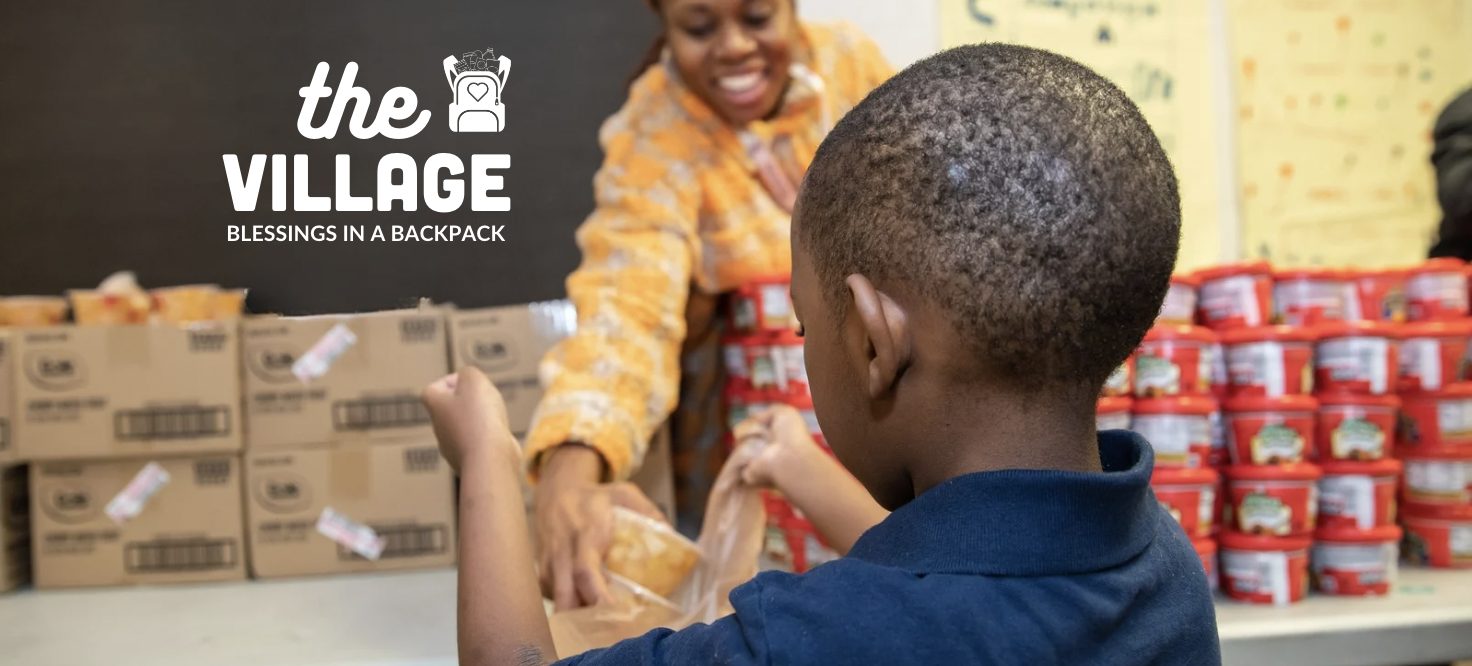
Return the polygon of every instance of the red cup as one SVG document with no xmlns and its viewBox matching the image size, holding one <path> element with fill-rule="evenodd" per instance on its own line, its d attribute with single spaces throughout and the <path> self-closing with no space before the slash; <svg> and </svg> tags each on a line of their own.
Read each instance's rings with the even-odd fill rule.
<svg viewBox="0 0 1472 666">
<path fill-rule="evenodd" d="M 1472 449 L 1435 448 L 1419 450 L 1404 456 L 1404 493 L 1407 503 L 1472 506 Z"/>
<path fill-rule="evenodd" d="M 1101 390 L 1101 397 L 1118 397 L 1131 395 L 1133 391 L 1136 359 L 1132 354 L 1110 374 Z"/>
<path fill-rule="evenodd" d="M 1316 336 L 1314 330 L 1280 326 L 1225 331 L 1221 336 L 1226 352 L 1231 395 L 1240 396 L 1260 396 L 1307 395 L 1313 393 L 1313 353 Z"/>
<path fill-rule="evenodd" d="M 1353 287 L 1354 298 L 1347 301 L 1346 318 L 1352 320 L 1381 321 L 1397 323 L 1405 321 L 1405 286 L 1406 274 L 1404 270 L 1357 271 L 1351 279 Z"/>
<path fill-rule="evenodd" d="M 1217 564 L 1217 556 L 1218 548 L 1215 540 L 1208 538 L 1202 539 L 1192 539 L 1192 545 L 1201 561 L 1211 590 L 1216 591 L 1218 587 Z"/>
<path fill-rule="evenodd" d="M 1400 371 L 1399 391 L 1404 392 L 1433 392 L 1467 377 L 1466 362 L 1469 338 L 1472 338 L 1472 322 L 1464 321 L 1448 322 L 1427 322 L 1407 324 L 1400 327 L 1399 361 Z"/>
<path fill-rule="evenodd" d="M 1280 270 L 1274 274 L 1274 291 L 1275 321 L 1294 326 L 1311 326 L 1345 319 L 1345 305 L 1349 283 L 1344 272 L 1330 269 L 1308 269 Z"/>
<path fill-rule="evenodd" d="M 1425 505 L 1407 502 L 1402 520 L 1406 532 L 1402 550 L 1403 557 L 1410 562 L 1442 568 L 1472 568 L 1472 506 Z"/>
<path fill-rule="evenodd" d="M 1401 401 L 1395 396 L 1349 395 L 1320 395 L 1316 426 L 1317 458 L 1324 462 L 1341 460 L 1360 461 L 1376 460 L 1390 456 L 1394 449 L 1397 430 L 1397 416 Z"/>
<path fill-rule="evenodd" d="M 1152 474 L 1151 487 L 1157 500 L 1177 521 L 1191 539 L 1208 538 L 1212 532 L 1216 491 L 1219 475 L 1215 470 L 1207 468 L 1188 469 L 1170 468 L 1155 468 Z"/>
<path fill-rule="evenodd" d="M 1310 537 L 1270 537 L 1228 532 L 1224 532 L 1219 539 L 1221 588 L 1229 598 L 1251 603 L 1284 605 L 1300 601 L 1307 593 Z"/>
<path fill-rule="evenodd" d="M 753 335 L 744 337 L 741 342 L 749 385 L 753 390 L 774 392 L 779 391 L 782 380 L 780 359 L 776 352 L 771 335 Z"/>
<path fill-rule="evenodd" d="M 1130 412 L 1134 401 L 1127 397 L 1106 397 L 1098 399 L 1096 407 L 1096 430 L 1126 430 L 1130 428 L 1131 420 Z"/>
<path fill-rule="evenodd" d="M 1318 505 L 1317 496 L 1317 482 L 1321 475 L 1320 468 L 1304 463 L 1293 465 L 1256 466 L 1236 465 L 1225 468 L 1227 483 L 1227 529 L 1252 534 L 1279 536 L 1307 536 L 1315 530 Z"/>
<path fill-rule="evenodd" d="M 1320 326 L 1314 355 L 1315 389 L 1319 394 L 1340 393 L 1383 395 L 1393 393 L 1397 389 L 1398 355 L 1395 340 L 1397 331 L 1392 325 L 1374 322 L 1340 322 Z"/>
<path fill-rule="evenodd" d="M 1404 396 L 1403 418 L 1400 423 L 1399 444 L 1408 455 L 1423 450 L 1445 448 L 1466 448 L 1472 451 L 1472 382 L 1460 382 L 1446 386 L 1442 391 L 1431 393 L 1411 393 Z"/>
<path fill-rule="evenodd" d="M 1312 549 L 1311 569 L 1315 587 L 1322 593 L 1339 596 L 1376 596 L 1388 594 L 1397 576 L 1398 545 L 1402 536 L 1402 530 L 1392 524 L 1366 530 L 1322 528 L 1317 531 Z"/>
<path fill-rule="evenodd" d="M 1465 272 L 1465 261 L 1453 258 L 1438 258 L 1429 260 L 1421 265 L 1408 271 L 1405 286 L 1408 319 L 1412 321 L 1452 320 L 1467 317 L 1469 313 L 1467 278 Z"/>
<path fill-rule="evenodd" d="M 1193 275 L 1200 283 L 1198 308 L 1201 321 L 1207 326 L 1217 330 L 1269 325 L 1272 312 L 1272 295 L 1273 285 L 1271 267 L 1265 262 L 1251 262 L 1203 269 Z"/>
<path fill-rule="evenodd" d="M 1146 439 L 1154 450 L 1156 467 L 1177 467 L 1194 468 L 1203 467 L 1211 455 L 1212 443 L 1210 415 L 1217 410 L 1217 402 L 1212 398 L 1196 396 L 1177 396 L 1147 400 L 1136 400 L 1133 406 L 1133 417 L 1131 429 Z"/>
<path fill-rule="evenodd" d="M 795 329 L 797 325 L 790 298 L 790 276 L 783 275 L 753 279 L 733 291 L 731 301 L 731 318 L 735 331 L 743 333 L 772 332 Z"/>
<path fill-rule="evenodd" d="M 806 395 L 809 391 L 808 379 L 805 365 L 803 340 L 793 329 L 785 329 L 771 335 L 769 353 L 778 371 L 777 389 L 785 395 Z"/>
<path fill-rule="evenodd" d="M 1313 397 L 1295 395 L 1270 398 L 1258 397 L 1237 397 L 1226 401 L 1227 447 L 1233 463 L 1239 465 L 1269 465 L 1302 462 L 1308 458 L 1313 443 L 1318 402 Z"/>
<path fill-rule="evenodd" d="M 1323 476 L 1318 483 L 1318 529 L 1338 529 L 1365 530 L 1394 524 L 1396 516 L 1396 491 L 1402 464 L 1393 458 L 1368 462 L 1333 462 L 1322 465 Z"/>
<path fill-rule="evenodd" d="M 1197 306 L 1200 281 L 1192 275 L 1172 275 L 1169 287 L 1156 320 L 1156 325 L 1189 325 L 1194 322 Z"/>
<path fill-rule="evenodd" d="M 1181 395 L 1206 395 L 1210 393 L 1213 367 L 1213 358 L 1217 337 L 1209 328 L 1190 326 L 1157 326 L 1147 331 L 1139 350 L 1135 355 L 1134 393 L 1137 397 L 1148 398 Z"/>
</svg>

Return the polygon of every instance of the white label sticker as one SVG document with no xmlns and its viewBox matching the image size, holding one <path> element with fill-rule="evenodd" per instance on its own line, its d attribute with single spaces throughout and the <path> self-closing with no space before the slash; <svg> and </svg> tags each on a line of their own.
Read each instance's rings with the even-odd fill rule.
<svg viewBox="0 0 1472 666">
<path fill-rule="evenodd" d="M 1192 446 L 1210 446 L 1210 427 L 1207 416 L 1167 414 L 1139 414 L 1134 418 L 1133 429 L 1150 443 L 1154 451 L 1158 465 L 1199 466 L 1202 462 L 1193 458 Z"/>
<path fill-rule="evenodd" d="M 357 337 L 345 324 L 339 323 L 332 328 L 307 351 L 292 364 L 292 372 L 301 381 L 305 383 L 325 375 L 333 364 L 343 353 L 357 342 Z"/>
<path fill-rule="evenodd" d="M 1388 390 L 1389 379 L 1387 369 L 1389 350 L 1389 341 L 1378 338 L 1337 338 L 1322 343 L 1317 347 L 1315 362 L 1317 367 L 1327 372 L 1330 380 L 1340 382 L 1368 382 L 1371 393 L 1382 394 Z"/>
<path fill-rule="evenodd" d="M 1237 386 L 1262 386 L 1268 396 L 1285 395 L 1286 381 L 1284 364 L 1285 360 L 1283 345 L 1276 342 L 1262 342 L 1257 343 L 1233 345 L 1228 350 L 1228 370 L 1232 383 Z"/>
<path fill-rule="evenodd" d="M 1258 326 L 1263 324 L 1256 289 L 1256 278 L 1252 276 L 1233 276 L 1204 283 L 1200 293 L 1200 304 L 1208 322 L 1216 322 L 1240 316 L 1246 326 Z"/>
<path fill-rule="evenodd" d="M 1437 340 L 1426 338 L 1416 338 L 1403 341 L 1400 346 L 1400 370 L 1403 375 L 1417 379 L 1420 387 L 1424 390 L 1435 390 L 1440 388 L 1442 383 L 1442 375 L 1440 346 Z"/>
<path fill-rule="evenodd" d="M 1289 603 L 1288 560 L 1287 553 L 1279 552 L 1261 552 L 1224 550 L 1221 555 L 1222 574 L 1233 582 L 1233 587 L 1240 592 L 1251 595 L 1265 594 L 1270 595 L 1272 603 L 1281 605 Z"/>
<path fill-rule="evenodd" d="M 1460 502 L 1472 501 L 1472 464 L 1454 461 L 1418 460 L 1405 460 L 1405 478 L 1407 489 L 1413 494 L 1430 496 Z"/>
<path fill-rule="evenodd" d="M 368 526 L 358 523 L 339 513 L 330 507 L 325 507 L 319 516 L 316 526 L 317 531 L 329 539 L 369 560 L 377 560 L 382 553 L 385 543 L 384 539 Z"/>
<path fill-rule="evenodd" d="M 148 462 L 133 478 L 106 506 L 104 511 L 116 524 L 121 524 L 137 516 L 151 497 L 170 481 L 169 473 L 155 462 Z"/>
<path fill-rule="evenodd" d="M 1451 554 L 1455 558 L 1465 558 L 1472 557 L 1472 526 L 1462 525 L 1454 525 L 1449 528 L 1449 542 Z"/>
<path fill-rule="evenodd" d="M 1444 444 L 1449 439 L 1466 439 L 1472 436 L 1472 400 L 1443 399 L 1438 401 L 1437 410 L 1438 428 Z"/>
<path fill-rule="evenodd" d="M 1468 308 L 1468 292 L 1466 279 L 1460 272 L 1449 272 L 1447 273 L 1424 273 L 1413 276 L 1407 281 L 1406 290 L 1408 299 L 1415 305 L 1426 303 L 1435 303 L 1441 308 L 1465 313 Z"/>
</svg>

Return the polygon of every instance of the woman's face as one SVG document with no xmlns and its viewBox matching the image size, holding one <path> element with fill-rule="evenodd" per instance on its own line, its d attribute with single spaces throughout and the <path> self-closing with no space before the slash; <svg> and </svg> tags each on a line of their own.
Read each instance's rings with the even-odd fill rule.
<svg viewBox="0 0 1472 666">
<path fill-rule="evenodd" d="M 792 0 L 661 0 L 667 42 L 676 66 L 684 82 L 728 123 L 739 126 L 771 115 L 776 109 L 789 81 L 789 69 L 797 34 Z"/>
</svg>

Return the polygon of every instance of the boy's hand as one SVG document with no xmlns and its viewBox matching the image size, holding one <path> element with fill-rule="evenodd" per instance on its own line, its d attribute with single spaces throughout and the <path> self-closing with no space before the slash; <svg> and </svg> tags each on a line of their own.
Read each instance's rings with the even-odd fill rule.
<svg viewBox="0 0 1472 666">
<path fill-rule="evenodd" d="M 818 462 L 825 455 L 817 444 L 800 413 L 793 406 L 777 405 L 753 415 L 736 427 L 734 431 L 740 454 L 750 458 L 742 472 L 742 481 L 750 485 L 783 490 L 783 486 L 802 479 L 817 457 Z"/>
<path fill-rule="evenodd" d="M 430 413 L 441 452 L 457 472 L 461 470 L 463 462 L 488 455 L 509 458 L 515 466 L 519 466 L 521 453 L 518 445 L 508 426 L 504 401 L 492 382 L 479 369 L 467 365 L 457 373 L 446 376 L 432 383 L 423 390 L 422 398 Z"/>
</svg>

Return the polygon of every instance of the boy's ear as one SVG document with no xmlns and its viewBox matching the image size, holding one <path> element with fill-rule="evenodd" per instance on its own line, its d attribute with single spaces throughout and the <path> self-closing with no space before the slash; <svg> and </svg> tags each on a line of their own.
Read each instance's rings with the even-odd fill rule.
<svg viewBox="0 0 1472 666">
<path fill-rule="evenodd" d="M 876 399 L 888 394 L 912 361 L 912 340 L 907 314 L 892 298 L 876 289 L 866 277 L 860 274 L 851 274 L 845 280 L 850 293 L 854 312 L 864 333 L 867 356 L 867 387 L 870 397 Z"/>
</svg>

